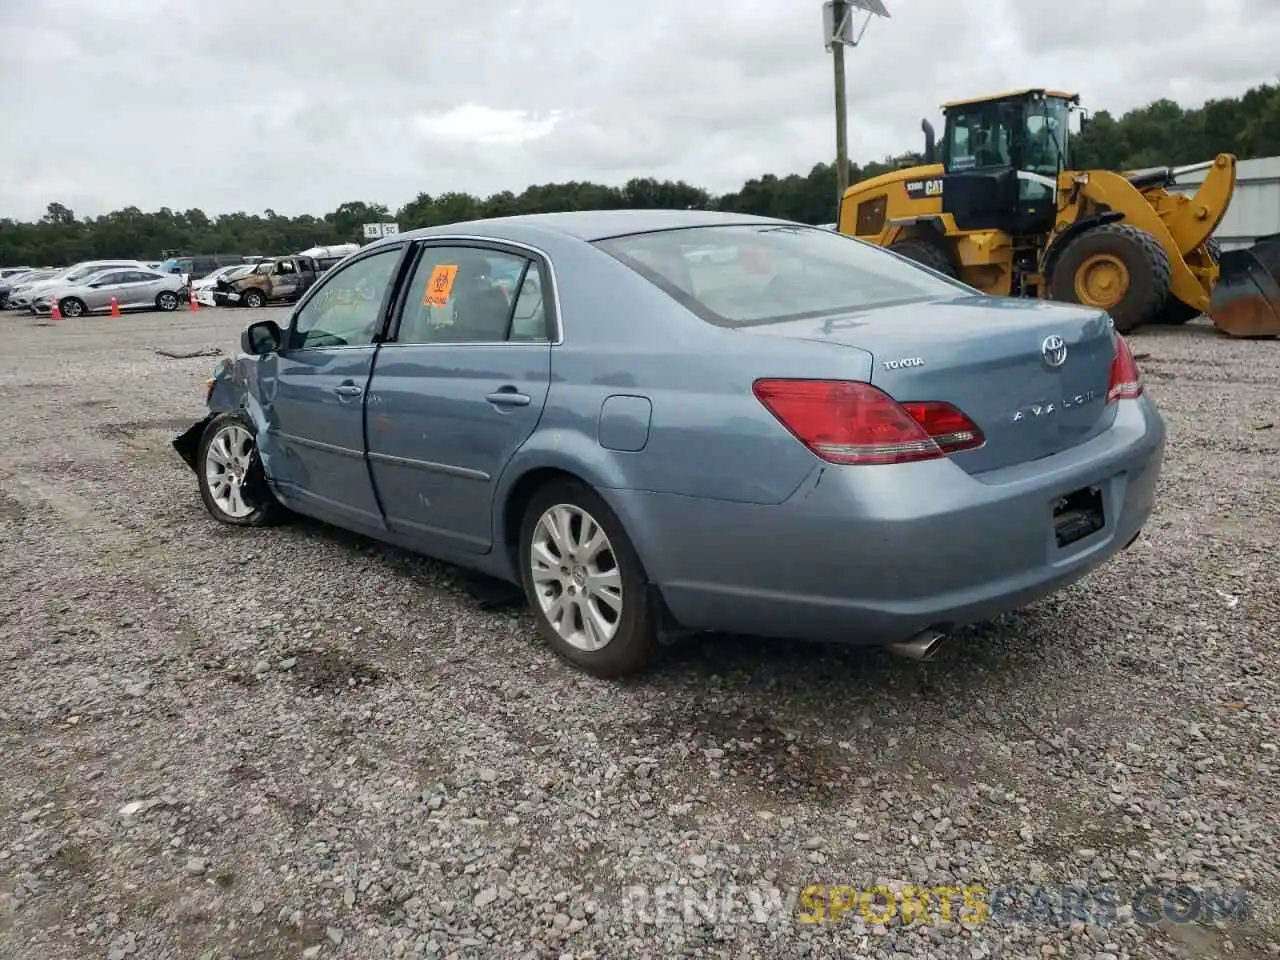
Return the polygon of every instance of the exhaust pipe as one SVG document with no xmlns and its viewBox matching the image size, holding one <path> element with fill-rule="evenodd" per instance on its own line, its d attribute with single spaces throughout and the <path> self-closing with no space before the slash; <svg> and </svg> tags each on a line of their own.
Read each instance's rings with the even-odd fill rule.
<svg viewBox="0 0 1280 960">
<path fill-rule="evenodd" d="M 909 639 L 886 645 L 888 650 L 900 656 L 919 661 L 928 661 L 933 659 L 942 641 L 946 638 L 947 634 L 934 628 L 927 628 Z"/>
</svg>

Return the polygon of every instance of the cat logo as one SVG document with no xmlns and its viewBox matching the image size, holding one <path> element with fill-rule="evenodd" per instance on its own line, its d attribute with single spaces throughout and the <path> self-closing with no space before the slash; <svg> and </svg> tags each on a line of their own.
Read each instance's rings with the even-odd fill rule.
<svg viewBox="0 0 1280 960">
<path fill-rule="evenodd" d="M 913 198 L 923 197 L 942 197 L 944 182 L 943 178 L 931 178 L 929 179 L 906 181 L 905 186 L 908 195 Z"/>
</svg>

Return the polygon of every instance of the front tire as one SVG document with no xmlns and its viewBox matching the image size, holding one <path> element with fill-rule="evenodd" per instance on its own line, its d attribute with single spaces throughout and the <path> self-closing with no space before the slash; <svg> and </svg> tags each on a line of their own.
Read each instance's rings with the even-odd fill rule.
<svg viewBox="0 0 1280 960">
<path fill-rule="evenodd" d="M 1186 304 L 1176 298 L 1171 293 L 1165 303 L 1152 322 L 1161 325 L 1182 325 L 1202 315 L 1201 311 Z M 1215 238 L 1210 238 L 1206 245 L 1209 258 L 1215 264 L 1219 263 L 1221 252 L 1221 246 Z"/>
<path fill-rule="evenodd" d="M 163 291 L 157 295 L 155 303 L 158 310 L 165 312 L 171 312 L 176 310 L 179 304 L 178 296 L 174 293 L 169 291 Z"/>
<path fill-rule="evenodd" d="M 242 411 L 231 411 L 216 416 L 205 429 L 198 448 L 196 470 L 202 499 L 209 514 L 221 523 L 242 527 L 257 527 L 271 525 L 282 520 L 284 511 L 267 486 L 256 444 L 256 430 L 251 419 Z"/>
<path fill-rule="evenodd" d="M 59 303 L 59 309 L 61 314 L 65 317 L 79 317 L 84 316 L 87 311 L 84 302 L 78 298 L 72 297 L 63 299 Z"/>
<path fill-rule="evenodd" d="M 558 655 L 596 678 L 616 678 L 639 672 L 653 660 L 658 647 L 656 623 L 644 569 L 619 519 L 596 492 L 578 481 L 558 481 L 535 491 L 526 508 L 520 532 L 520 558 L 522 583 L 541 635 Z"/>
<path fill-rule="evenodd" d="M 1051 298 L 1060 302 L 1080 304 L 1105 309 L 1113 319 L 1117 332 L 1128 333 L 1155 319 L 1170 294 L 1171 271 L 1168 256 L 1153 236 L 1127 223 L 1107 223 L 1091 228 L 1069 241 L 1053 266 L 1049 287 Z"/>
<path fill-rule="evenodd" d="M 241 301 L 246 308 L 255 309 L 262 307 L 265 303 L 266 299 L 263 293 L 254 289 L 245 292 Z"/>
</svg>

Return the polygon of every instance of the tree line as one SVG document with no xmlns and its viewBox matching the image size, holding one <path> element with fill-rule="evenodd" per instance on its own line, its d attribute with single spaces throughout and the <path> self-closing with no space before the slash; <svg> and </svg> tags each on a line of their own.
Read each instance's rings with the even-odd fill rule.
<svg viewBox="0 0 1280 960">
<path fill-rule="evenodd" d="M 636 178 L 619 187 L 576 181 L 530 186 L 518 195 L 506 190 L 483 198 L 460 192 L 422 193 L 398 209 L 362 201 L 349 201 L 323 216 L 284 217 L 269 209 L 260 215 L 238 212 L 211 217 L 199 209 L 145 212 L 133 206 L 100 216 L 79 218 L 60 202 L 49 203 L 46 215 L 36 223 L 0 218 L 0 265 L 60 265 L 93 258 L 158 258 L 165 249 L 188 253 L 281 254 L 313 246 L 361 240 L 363 223 L 394 219 L 405 230 L 484 217 L 569 210 L 636 208 L 702 208 L 778 217 L 816 224 L 835 220 L 835 165 L 817 162 L 807 174 L 765 175 L 749 180 L 739 190 L 717 196 L 687 182 Z M 1074 143 L 1076 168 L 1126 169 L 1200 162 L 1224 151 L 1246 158 L 1280 154 L 1280 84 L 1254 87 L 1239 97 L 1213 100 L 1190 110 L 1166 98 L 1116 117 L 1101 109 Z M 911 152 L 893 160 L 850 165 L 850 183 L 889 171 L 897 164 L 921 160 L 921 153 Z"/>
</svg>

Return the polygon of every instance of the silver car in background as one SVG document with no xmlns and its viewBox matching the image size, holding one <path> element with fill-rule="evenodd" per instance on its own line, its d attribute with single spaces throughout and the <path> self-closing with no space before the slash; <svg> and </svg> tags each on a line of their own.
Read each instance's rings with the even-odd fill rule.
<svg viewBox="0 0 1280 960">
<path fill-rule="evenodd" d="M 34 312 L 42 315 L 51 313 L 52 302 L 56 299 L 62 316 L 75 317 L 90 313 L 110 311 L 113 297 L 120 310 L 155 309 L 167 312 L 173 312 L 188 296 L 185 284 L 181 276 L 136 268 L 104 271 L 89 276 L 77 283 L 62 283 L 39 295 L 30 307 Z"/>
<path fill-rule="evenodd" d="M 115 259 L 83 261 L 61 269 L 51 275 L 36 282 L 25 281 L 21 284 L 15 284 L 10 293 L 9 304 L 16 308 L 26 308 L 31 306 L 36 300 L 48 295 L 54 287 L 84 282 L 93 275 L 109 269 L 146 269 L 140 261 L 119 258 Z"/>
</svg>

